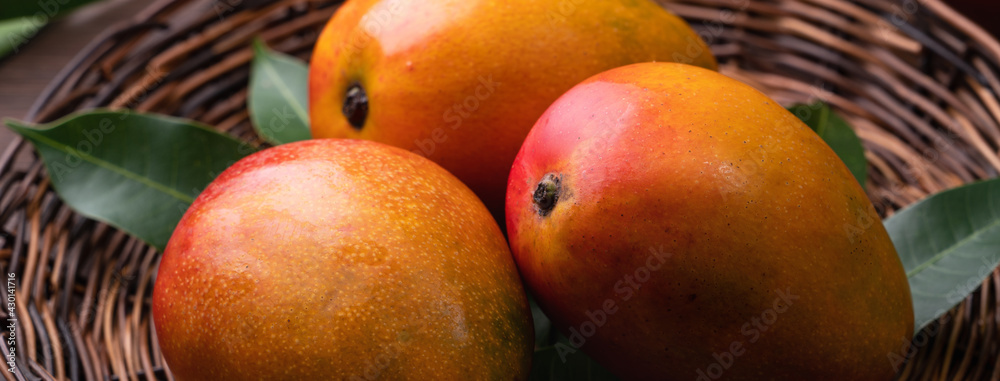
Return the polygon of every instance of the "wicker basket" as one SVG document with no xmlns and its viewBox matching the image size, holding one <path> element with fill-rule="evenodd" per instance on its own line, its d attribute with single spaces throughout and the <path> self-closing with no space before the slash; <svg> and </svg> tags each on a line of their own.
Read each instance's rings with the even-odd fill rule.
<svg viewBox="0 0 1000 381">
<path fill-rule="evenodd" d="M 1000 43 L 937 0 L 681 0 L 663 4 L 689 21 L 714 48 L 723 72 L 753 85 L 783 103 L 826 101 L 847 118 L 864 142 L 871 165 L 868 192 L 883 216 L 933 193 L 979 179 L 995 177 L 1000 169 L 1000 106 L 995 93 L 1000 87 Z M 154 336 L 148 307 L 159 254 L 138 241 L 103 224 L 80 217 L 62 203 L 50 188 L 42 163 L 36 159 L 17 167 L 14 158 L 32 150 L 17 138 L 0 152 L 0 273 L 15 273 L 17 284 L 17 374 L 1 371 L 6 380 L 43 379 L 169 379 Z M 307 60 L 319 31 L 340 2 L 329 0 L 160 0 L 126 23 L 109 28 L 66 67 L 38 100 L 27 118 L 37 122 L 51 121 L 76 110 L 97 107 L 126 107 L 196 119 L 248 141 L 256 141 L 245 107 L 251 39 L 260 34 L 272 47 Z M 978 291 L 917 337 L 917 352 L 900 371 L 900 379 L 1000 379 L 1000 314 L 1000 272 L 995 271 Z"/>
</svg>

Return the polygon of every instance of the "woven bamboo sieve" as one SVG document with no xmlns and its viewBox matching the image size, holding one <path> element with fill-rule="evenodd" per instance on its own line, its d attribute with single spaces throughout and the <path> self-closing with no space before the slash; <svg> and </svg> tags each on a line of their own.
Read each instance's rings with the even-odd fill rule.
<svg viewBox="0 0 1000 381">
<path fill-rule="evenodd" d="M 663 0 L 664 5 L 689 21 L 712 46 L 721 63 L 721 71 L 755 86 L 783 104 L 824 100 L 849 121 L 863 141 L 870 164 L 869 195 L 883 216 L 936 192 L 997 175 L 1000 170 L 1000 104 L 995 93 L 1000 87 L 1000 44 L 938 0 Z M 34 154 L 30 146 L 18 138 L 0 150 L 0 272 L 17 274 L 17 374 L 0 371 L 7 380 L 47 379 L 130 380 L 171 379 L 160 354 L 149 315 L 150 296 L 159 255 L 141 242 L 105 225 L 79 216 L 57 198 L 37 157 L 15 164 L 15 157 Z M 56 77 L 26 117 L 33 122 L 48 122 L 77 110 L 96 107 L 129 108 L 196 119 L 249 142 L 260 143 L 252 130 L 245 107 L 252 39 L 259 34 L 271 47 L 307 60 L 319 31 L 338 6 L 339 0 L 158 0 L 134 18 L 109 29 L 89 45 Z M 900 380 L 1000 380 L 1000 272 L 994 271 L 975 293 L 918 336 L 916 353 L 900 370 Z"/>
</svg>

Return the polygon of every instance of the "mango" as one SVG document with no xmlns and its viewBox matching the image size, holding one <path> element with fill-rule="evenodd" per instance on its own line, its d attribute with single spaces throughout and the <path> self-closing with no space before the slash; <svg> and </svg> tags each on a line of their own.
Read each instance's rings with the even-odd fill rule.
<svg viewBox="0 0 1000 381">
<path fill-rule="evenodd" d="M 895 249 L 863 189 L 833 151 L 816 134 L 783 107 L 751 87 L 713 71 L 682 64 L 643 63 L 607 71 L 582 82 L 557 100 L 540 118 L 525 140 L 510 174 L 506 204 L 508 237 L 521 274 L 543 310 L 571 341 L 556 348 L 564 356 L 581 349 L 626 380 L 892 380 L 895 370 L 889 356 L 912 337 L 914 319 L 907 279 Z"/>
<path fill-rule="evenodd" d="M 372 140 L 400 147 L 429 158 L 457 176 L 477 194 L 502 224 L 507 175 L 518 149 L 534 122 L 556 98 L 579 82 L 602 71 L 632 63 L 655 61 L 680 61 L 714 69 L 717 63 L 706 45 L 685 22 L 649 0 L 608 1 L 550 0 L 352 0 L 345 2 L 322 31 L 315 48 L 309 74 L 309 106 L 314 138 L 354 138 Z"/>
<path fill-rule="evenodd" d="M 459 180 L 429 160 L 397 148 L 368 141 L 323 139 L 286 144 L 254 154 L 228 168 L 198 196 L 177 226 L 162 257 L 154 287 L 152 309 L 157 335 L 167 364 L 177 380 L 434 380 L 457 379 L 526 380 L 529 370 L 533 344 L 530 310 L 516 268 L 500 229 L 483 204 Z"/>
</svg>

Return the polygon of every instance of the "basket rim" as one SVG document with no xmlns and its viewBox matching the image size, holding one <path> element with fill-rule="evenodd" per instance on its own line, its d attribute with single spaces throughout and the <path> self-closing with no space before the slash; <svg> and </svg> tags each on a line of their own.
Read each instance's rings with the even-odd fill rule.
<svg viewBox="0 0 1000 381">
<path fill-rule="evenodd" d="M 46 86 L 42 92 L 34 101 L 25 119 L 33 122 L 58 100 L 63 83 L 74 76 L 83 66 L 94 65 L 92 57 L 106 45 L 122 37 L 137 32 L 162 27 L 161 23 L 154 20 L 157 16 L 167 12 L 179 4 L 204 2 L 209 0 L 191 0 L 187 1 L 165 0 L 156 0 L 148 5 L 143 11 L 126 20 L 120 21 L 106 28 L 73 57 Z M 956 29 L 966 37 L 966 42 L 976 45 L 975 49 L 984 56 L 990 74 L 1000 74 L 1000 43 L 997 38 L 940 0 L 911 0 L 917 1 L 935 16 L 939 17 L 949 26 Z M 956 66 L 994 96 L 1000 93 L 1000 87 L 995 79 L 983 73 L 983 69 L 963 61 L 961 57 L 957 55 L 953 58 L 959 61 Z M 17 134 L 14 138 L 0 154 L 0 173 L 7 173 L 15 156 L 24 145 L 25 141 Z M 935 39 L 931 35 L 921 32 L 916 23 L 907 22 L 901 30 L 908 36 L 917 40 Z M 970 310 L 960 309 L 957 313 L 958 319 L 973 319 Z M 801 0 L 815 4 L 825 4 L 843 0 Z M 42 171 L 36 156 L 31 172 Z M 939 347 L 945 345 L 944 340 L 938 340 L 933 351 L 940 351 Z M 851 0 L 852 4 L 863 4 L 867 1 L 880 1 L 878 0 Z M 892 168 L 900 164 L 890 162 L 881 164 L 887 167 Z M 1000 285 L 1000 276 L 995 271 L 994 276 L 996 285 Z M 906 27 L 912 27 L 917 35 L 906 33 Z M 986 289 L 980 297 L 987 298 L 990 287 Z M 264 3 L 279 3 L 281 0 L 271 0 Z M 304 3 L 310 3 L 317 0 L 299 0 Z M 6 189 L 2 187 L 3 176 L 0 176 L 0 189 Z M 764 3 L 773 4 L 773 1 L 763 0 Z M 0 203 L 6 195 L 0 194 Z M 1000 361 L 998 361 L 997 371 L 1000 372 Z M 680 0 L 680 2 L 690 4 L 690 1 Z M 926 43 L 920 45 L 931 49 Z M 976 303 L 985 303 L 977 298 Z M 84 108 L 72 107 L 77 111 Z M 971 123 L 978 123 L 974 117 Z M 961 64 L 965 64 L 966 68 L 961 68 Z M 872 161 L 871 166 L 878 165 Z M 949 85 L 947 89 L 954 91 Z M 942 49 L 948 48 L 942 45 Z"/>
</svg>

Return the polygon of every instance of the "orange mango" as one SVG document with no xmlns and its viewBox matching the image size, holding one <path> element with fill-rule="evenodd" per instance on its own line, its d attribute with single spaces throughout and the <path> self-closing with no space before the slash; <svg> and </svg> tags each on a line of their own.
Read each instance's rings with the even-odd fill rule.
<svg viewBox="0 0 1000 381">
<path fill-rule="evenodd" d="M 177 380 L 364 380 L 527 379 L 533 345 L 530 310 L 512 258 L 498 225 L 475 195 L 451 174 L 430 161 L 400 149 L 367 141 L 322 139 L 283 145 L 251 155 L 226 170 L 195 200 L 178 225 L 165 250 L 154 287 L 152 311 L 162 352 Z"/>
<path fill-rule="evenodd" d="M 548 316 L 569 338 L 571 343 L 557 348 L 563 355 L 582 349 L 625 380 L 892 380 L 895 372 L 890 355 L 913 336 L 914 318 L 907 279 L 895 249 L 862 187 L 832 150 L 799 119 L 759 91 L 716 72 L 682 64 L 646 63 L 611 70 L 584 81 L 554 103 L 531 130 L 512 168 L 506 202 L 508 238 L 523 278 Z"/>
<path fill-rule="evenodd" d="M 688 62 L 708 68 L 716 68 L 716 61 L 700 37 L 682 20 L 649 0 L 610 1 L 488 0 L 348 0 L 326 26 L 316 44 L 309 73 L 309 103 L 313 137 L 319 138 L 358 138 L 386 143 L 429 157 L 466 183 L 502 222 L 504 193 L 511 164 L 522 142 L 534 122 L 557 97 L 582 80 L 605 70 L 637 62 L 660 61 Z"/>
</svg>

